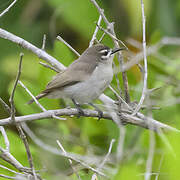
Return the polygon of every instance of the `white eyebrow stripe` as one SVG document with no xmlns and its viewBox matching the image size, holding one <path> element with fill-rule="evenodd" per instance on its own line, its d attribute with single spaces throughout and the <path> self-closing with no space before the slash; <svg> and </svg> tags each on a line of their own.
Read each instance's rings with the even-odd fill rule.
<svg viewBox="0 0 180 180">
<path fill-rule="evenodd" d="M 102 50 L 101 49 L 100 53 L 108 52 L 108 50 L 106 49 Z"/>
</svg>

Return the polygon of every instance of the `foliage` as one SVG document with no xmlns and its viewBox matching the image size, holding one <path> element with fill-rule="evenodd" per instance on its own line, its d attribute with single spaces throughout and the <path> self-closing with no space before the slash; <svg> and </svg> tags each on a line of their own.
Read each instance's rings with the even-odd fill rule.
<svg viewBox="0 0 180 180">
<path fill-rule="evenodd" d="M 66 66 L 67 66 L 77 58 L 65 45 L 54 39 L 59 34 L 80 53 L 87 47 L 95 28 L 94 22 L 98 20 L 99 14 L 89 0 L 68 0 L 24 1 L 20 0 L 7 14 L 0 19 L 0 26 L 5 29 L 31 42 L 37 46 L 41 47 L 43 34 L 47 34 L 46 51 L 51 54 Z M 97 121 L 97 118 L 86 118 L 66 117 L 67 121 L 62 121 L 49 119 L 33 122 L 29 124 L 34 133 L 46 143 L 58 147 L 55 140 L 60 139 L 66 151 L 82 155 L 93 154 L 97 157 L 104 157 L 108 150 L 110 142 L 113 138 L 116 139 L 112 152 L 115 157 L 119 134 L 117 126 L 113 122 L 106 120 Z M 180 128 L 179 122 L 180 118 L 180 54 L 179 47 L 171 46 L 166 46 L 158 50 L 156 54 L 148 57 L 148 88 L 160 88 L 151 94 L 152 104 L 161 108 L 159 110 L 153 110 L 152 116 L 156 119 L 177 128 Z M 45 68 L 38 64 L 40 60 L 31 53 L 6 40 L 0 39 L 0 95 L 7 103 L 14 82 L 18 67 L 19 53 L 24 51 L 23 66 L 21 79 L 34 95 L 38 94 L 46 85 L 55 73 L 49 69 Z M 149 131 L 133 126 L 127 126 L 126 138 L 124 148 L 124 158 L 121 163 L 115 167 L 110 163 L 110 167 L 106 173 L 114 180 L 144 179 L 144 175 L 146 171 L 150 135 Z M 169 0 L 146 0 L 145 7 L 147 18 L 147 33 L 148 45 L 153 45 L 160 41 L 164 36 L 180 36 L 180 0 L 174 0 L 173 3 Z M 118 37 L 124 41 L 129 37 L 140 40 L 142 36 L 141 25 L 141 17 L 140 0 L 136 2 L 132 0 L 124 1 L 117 0 L 111 1 L 104 1 L 97 1 L 105 11 L 105 13 L 110 20 L 115 21 Z M 157 172 L 159 174 L 158 180 L 175 180 L 180 179 L 179 167 L 180 165 L 180 151 L 179 134 L 165 134 L 164 139 L 155 134 L 155 150 L 152 167 L 153 174 L 151 180 L 156 179 Z M 71 169 L 68 160 L 62 157 L 56 156 L 44 150 L 37 146 L 29 138 L 31 151 L 34 159 L 36 168 L 40 169 L 46 166 L 47 172 L 42 172 L 43 178 L 56 180 L 63 177 L 68 174 Z M 29 105 L 25 104 L 30 98 L 23 88 L 18 85 L 15 96 L 16 115 L 23 115 L 41 112 L 35 104 Z M 7 127 L 8 136 L 11 146 L 11 152 L 22 164 L 28 166 L 27 159 L 23 144 L 17 134 L 13 127 Z M 130 89 L 131 101 L 139 100 L 142 90 L 141 73 L 136 65 L 128 71 L 128 78 Z M 70 101 L 42 99 L 41 102 L 46 109 L 56 109 L 65 107 L 69 105 L 73 106 Z M 92 172 L 83 168 L 80 173 L 82 179 L 91 179 Z M 10 0 L 7 1 L 3 0 L 0 4 L 0 12 L 10 4 Z M 0 118 L 6 118 L 7 114 L 0 104 Z M 102 42 L 112 47 L 110 38 L 106 37 Z M 139 49 L 129 45 L 129 49 L 134 53 L 138 53 Z M 108 89 L 104 92 L 115 99 L 114 94 Z M 0 174 L 14 175 L 8 172 L 0 168 Z M 73 174 L 67 177 L 71 179 L 76 179 L 78 178 Z M 122 88 L 122 82 L 121 75 L 119 72 L 118 76 Z M 116 87 L 116 82 L 114 78 L 111 86 Z M 125 58 L 129 58 L 130 54 L 124 53 Z M 0 159 L 0 164 L 9 165 Z M 102 32 L 98 32 L 98 37 L 102 36 Z M 0 143 L 2 143 L 2 136 L 0 136 Z M 145 109 L 143 113 L 149 113 Z M 94 103 L 100 103 L 98 100 Z M 98 179 L 104 179 L 99 176 Z"/>
</svg>

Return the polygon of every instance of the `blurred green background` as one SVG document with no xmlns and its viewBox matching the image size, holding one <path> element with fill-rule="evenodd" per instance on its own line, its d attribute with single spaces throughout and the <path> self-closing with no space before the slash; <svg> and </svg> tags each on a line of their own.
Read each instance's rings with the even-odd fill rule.
<svg viewBox="0 0 180 180">
<path fill-rule="evenodd" d="M 61 36 L 73 47 L 81 54 L 88 46 L 95 28 L 95 23 L 98 19 L 99 15 L 96 9 L 89 0 L 18 0 L 14 7 L 5 15 L 0 20 L 0 27 L 21 37 L 40 48 L 42 45 L 43 34 L 47 34 L 46 51 L 67 66 L 77 58 L 65 45 L 56 40 L 57 35 Z M 116 141 L 112 153 L 115 157 L 119 134 L 118 129 L 115 124 L 107 120 L 102 120 L 98 123 L 96 118 L 77 118 L 66 117 L 67 121 L 62 121 L 51 119 L 32 122 L 29 125 L 35 134 L 41 139 L 47 143 L 57 147 L 56 139 L 60 140 L 67 151 L 83 155 L 94 154 L 94 157 L 103 157 L 107 153 L 110 142 L 113 137 Z M 152 104 L 161 108 L 153 111 L 153 118 L 180 129 L 180 46 L 164 46 L 153 55 L 148 57 L 148 88 L 161 88 L 150 95 Z M 9 104 L 8 101 L 17 72 L 20 52 L 24 52 L 21 80 L 29 89 L 34 95 L 38 94 L 52 77 L 56 73 L 41 66 L 38 57 L 15 44 L 4 39 L 0 39 L 0 97 Z M 138 127 L 127 125 L 124 149 L 124 156 L 121 164 L 109 163 L 108 168 L 105 172 L 114 180 L 119 180 L 144 179 L 149 148 L 149 140 L 150 132 Z M 167 36 L 174 37 L 180 37 L 180 0 L 144 0 L 145 6 L 147 38 L 147 44 L 151 46 Z M 142 38 L 141 7 L 140 0 L 136 1 L 132 0 L 96 0 L 105 11 L 107 18 L 111 21 L 115 22 L 115 28 L 118 38 L 124 41 L 132 52 L 136 53 L 141 50 L 128 44 L 126 41 L 129 37 L 141 42 Z M 166 134 L 166 143 L 155 133 L 155 145 L 151 179 L 168 180 L 176 180 L 180 179 L 180 174 L 179 170 L 180 164 L 180 137 L 176 134 Z M 54 155 L 45 151 L 36 145 L 29 139 L 31 149 L 35 163 L 37 169 L 47 168 L 47 171 L 41 173 L 43 178 L 57 180 L 67 175 L 70 168 L 69 163 L 66 159 Z M 7 126 L 6 128 L 11 146 L 11 152 L 22 164 L 28 166 L 27 160 L 23 144 L 17 134 L 16 129 L 11 126 Z M 16 115 L 23 115 L 40 112 L 36 105 L 25 105 L 30 98 L 22 87 L 18 86 L 16 90 L 15 97 Z M 135 66 L 128 71 L 128 78 L 130 89 L 131 101 L 140 99 L 142 87 L 142 78 L 139 69 Z M 40 101 L 46 109 L 56 109 L 65 107 L 73 104 L 59 100 L 54 100 L 44 99 Z M 82 169 L 80 172 L 81 178 L 85 180 L 91 179 L 92 172 Z M 0 13 L 13 1 L 7 0 L 0 0 Z M 109 37 L 105 37 L 103 43 L 113 48 L 113 43 Z M 8 117 L 0 103 L 0 119 Z M 115 96 L 108 88 L 105 93 L 115 99 Z M 7 171 L 0 168 L 0 174 L 13 175 Z M 67 177 L 70 179 L 78 179 L 74 174 Z M 130 55 L 124 52 L 124 58 L 128 60 Z M 12 169 L 12 167 L 3 162 L 0 158 L 0 164 L 5 164 Z M 122 85 L 121 75 L 119 72 L 118 76 Z M 116 87 L 114 79 L 111 86 Z M 102 32 L 98 32 L 98 37 L 102 36 Z M 2 137 L 0 137 L 0 143 L 3 145 Z M 167 145 L 168 141 L 171 148 Z M 99 176 L 98 179 L 104 179 Z M 97 99 L 96 103 L 100 103 Z"/>
</svg>

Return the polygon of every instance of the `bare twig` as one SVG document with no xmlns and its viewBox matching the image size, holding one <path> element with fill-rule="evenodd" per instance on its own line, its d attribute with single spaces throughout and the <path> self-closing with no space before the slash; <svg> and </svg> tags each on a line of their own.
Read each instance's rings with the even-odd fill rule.
<svg viewBox="0 0 180 180">
<path fill-rule="evenodd" d="M 28 89 L 21 81 L 18 81 L 19 83 L 26 91 L 32 98 L 34 101 L 40 108 L 43 112 L 47 111 L 38 101 L 36 98 Z M 51 116 L 54 118 L 60 120 L 67 120 L 65 118 L 61 118 L 54 115 Z"/>
<path fill-rule="evenodd" d="M 151 179 L 152 165 L 154 155 L 155 145 L 155 136 L 154 132 L 150 131 L 149 134 L 150 132 L 150 138 L 149 151 L 148 158 L 146 163 L 146 167 L 145 180 L 149 180 Z"/>
<path fill-rule="evenodd" d="M 159 165 L 157 174 L 155 180 L 158 180 L 160 172 L 160 171 L 162 164 L 162 163 L 164 159 L 164 154 L 162 154 Z"/>
<path fill-rule="evenodd" d="M 106 24 L 108 24 L 109 23 L 105 15 L 104 14 L 104 10 L 100 8 L 96 1 L 94 0 L 90 0 L 95 6 L 98 10 L 103 19 Z"/>
<path fill-rule="evenodd" d="M 146 29 L 145 25 L 146 21 L 144 11 L 144 5 L 143 0 L 141 0 L 142 16 L 143 32 L 143 47 L 144 63 L 144 70 L 143 83 L 143 87 L 142 94 L 140 100 L 133 113 L 134 116 L 139 110 L 140 110 L 145 98 L 147 90 L 147 79 L 148 75 L 147 68 L 147 60 L 146 45 Z"/>
<path fill-rule="evenodd" d="M 106 34 L 110 36 L 110 37 L 118 42 L 121 42 L 121 40 L 120 40 L 111 33 L 102 27 L 97 24 L 96 24 L 98 28 L 104 32 Z"/>
<path fill-rule="evenodd" d="M 85 162 L 86 157 L 82 157 L 76 154 L 77 155 L 75 155 L 71 153 L 67 153 L 67 151 L 65 156 L 64 152 L 60 152 L 59 149 L 56 148 L 46 144 L 37 137 L 36 136 L 29 128 L 25 123 L 22 123 L 23 128 L 25 131 L 29 136 L 37 145 L 45 150 L 54 154 L 59 155 L 72 160 L 76 162 L 81 164 L 82 166 L 87 168 L 88 169 L 89 169 L 98 174 L 103 176 L 104 175 L 106 174 L 103 174 L 90 166 L 87 162 Z M 93 162 L 95 164 L 96 164 L 95 161 L 97 161 L 97 158 L 95 158 Z M 92 162 L 92 157 L 90 158 L 91 160 L 91 164 Z"/>
<path fill-rule="evenodd" d="M 0 151 L 1 151 L 0 157 L 5 160 L 5 161 L 9 163 L 13 166 L 20 171 L 26 170 L 25 169 L 20 162 L 19 162 L 14 158 L 15 157 L 11 155 L 9 151 L 8 153 L 8 151 L 3 149 L 3 148 L 0 147 Z"/>
<path fill-rule="evenodd" d="M 100 43 L 103 39 L 105 35 L 105 33 L 103 33 L 103 34 L 99 40 L 98 40 Z"/>
<path fill-rule="evenodd" d="M 71 159 L 68 159 L 71 167 L 73 171 L 76 175 L 79 180 L 81 180 L 80 176 L 79 175 L 76 171 L 73 166 L 72 161 Z M 67 153 L 63 147 L 59 140 L 56 140 L 56 141 L 58 145 L 65 155 L 66 157 L 67 155 Z"/>
<path fill-rule="evenodd" d="M 117 152 L 116 156 L 117 160 L 117 163 L 121 163 L 121 161 L 123 158 L 124 149 L 124 145 L 126 133 L 126 127 L 121 124 L 118 124 L 119 132 L 119 136 L 117 148 Z"/>
<path fill-rule="evenodd" d="M 27 139 L 24 133 L 20 124 L 21 123 L 17 123 L 15 119 L 15 114 L 14 97 L 15 91 L 21 74 L 22 59 L 24 55 L 22 52 L 20 55 L 20 61 L 19 65 L 18 72 L 14 85 L 9 101 L 10 101 L 11 108 L 11 112 L 10 116 L 12 123 L 16 125 L 16 129 L 17 128 L 21 138 L 24 144 L 26 151 L 28 159 L 33 175 L 35 179 L 36 180 L 37 180 L 37 176 L 35 171 L 32 159 L 32 157 L 29 146 Z"/>
<path fill-rule="evenodd" d="M 106 155 L 104 159 L 98 168 L 98 169 L 102 169 L 105 164 L 107 161 L 110 155 L 112 148 L 113 145 L 115 141 L 115 139 L 112 139 L 110 143 L 109 150 L 108 148 L 108 153 Z"/>
<path fill-rule="evenodd" d="M 20 77 L 21 73 L 22 59 L 24 55 L 22 52 L 20 55 L 20 61 L 19 65 L 18 72 L 15 82 L 13 88 L 9 101 L 11 106 L 11 109 L 10 114 L 12 122 L 15 123 L 15 112 L 14 99 L 13 101 L 14 98 L 15 90 L 18 83 L 18 81 Z"/>
<path fill-rule="evenodd" d="M 110 145 L 107 153 L 105 157 L 101 163 L 98 167 L 98 170 L 102 169 L 105 164 L 107 161 L 110 155 L 112 148 L 113 145 L 115 141 L 115 139 L 112 139 L 110 143 Z M 96 180 L 97 178 L 96 174 L 94 173 L 92 176 L 91 180 Z"/>
<path fill-rule="evenodd" d="M 54 67 L 59 70 L 64 70 L 65 68 L 61 63 L 47 53 L 41 49 L 40 49 L 23 39 L 7 31 L 2 29 L 1 27 L 0 29 L 0 37 L 11 41 L 19 45 L 24 48 L 29 50 L 35 54 L 40 58 L 43 59 L 49 63 Z"/>
<path fill-rule="evenodd" d="M 43 37 L 42 48 L 40 49 L 45 50 L 46 40 L 46 34 L 44 34 Z"/>
<path fill-rule="evenodd" d="M 42 62 L 40 62 L 38 63 L 45 67 L 50 69 L 58 73 L 61 72 L 55 68 L 54 67 Z"/>
<path fill-rule="evenodd" d="M 146 48 L 147 52 L 147 56 L 152 55 L 155 53 L 157 53 L 158 50 L 164 46 L 169 45 L 180 45 L 180 38 L 178 37 L 164 37 L 154 45 L 150 46 Z M 121 71 L 125 71 L 129 69 L 136 64 L 137 64 L 142 60 L 144 56 L 144 52 L 139 52 L 139 53 L 134 56 L 133 56 L 131 60 L 125 64 L 123 66 Z M 118 70 L 116 70 L 116 73 L 120 71 Z"/>
<path fill-rule="evenodd" d="M 18 0 L 14 0 L 1 14 L 0 12 L 0 18 L 7 13 L 10 9 L 10 8 L 14 6 L 14 5 L 17 1 Z"/>
<path fill-rule="evenodd" d="M 126 102 L 116 91 L 116 90 L 113 89 L 111 85 L 109 85 L 109 88 L 116 96 L 127 108 L 127 109 L 132 110 L 132 109 Z"/>
<path fill-rule="evenodd" d="M 0 130 L 2 135 L 3 136 L 6 147 L 6 149 L 9 153 L 10 149 L 10 144 L 6 133 L 3 126 L 0 126 Z"/>
<path fill-rule="evenodd" d="M 57 39 L 62 42 L 73 52 L 79 57 L 80 55 L 77 51 L 64 40 L 61 36 L 57 36 Z"/>
<path fill-rule="evenodd" d="M 26 91 L 33 99 L 34 101 L 38 106 L 39 108 L 40 106 L 40 108 L 43 112 L 47 111 L 37 100 L 34 95 L 30 92 L 26 86 L 19 80 L 18 82 Z"/>
<path fill-rule="evenodd" d="M 10 114 L 10 107 L 5 103 L 1 97 L 0 98 L 0 102 L 3 106 L 7 113 Z"/>
<path fill-rule="evenodd" d="M 0 165 L 0 169 L 1 168 L 5 169 L 13 173 L 18 174 L 23 176 L 23 174 L 15 171 L 6 167 L 2 165 Z"/>
<path fill-rule="evenodd" d="M 14 177 L 9 176 L 1 174 L 0 173 L 0 177 L 2 177 L 8 179 L 12 179 L 16 180 L 16 178 Z"/>
<path fill-rule="evenodd" d="M 89 44 L 89 48 L 90 47 L 94 44 L 95 39 L 96 41 L 96 36 L 98 32 L 98 28 L 99 30 L 98 26 L 100 26 L 102 18 L 102 17 L 100 14 L 97 24 L 99 25 L 97 26 L 96 27 L 91 40 Z"/>
</svg>

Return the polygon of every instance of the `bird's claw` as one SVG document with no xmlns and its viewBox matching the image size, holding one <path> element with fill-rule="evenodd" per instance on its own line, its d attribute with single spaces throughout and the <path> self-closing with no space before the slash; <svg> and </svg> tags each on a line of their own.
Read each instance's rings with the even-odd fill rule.
<svg viewBox="0 0 180 180">
<path fill-rule="evenodd" d="M 103 116 L 103 112 L 99 110 L 98 111 L 98 122 Z"/>
<path fill-rule="evenodd" d="M 84 116 L 84 112 L 83 111 L 81 108 L 77 108 L 78 112 L 78 119 L 80 116 Z"/>
</svg>

